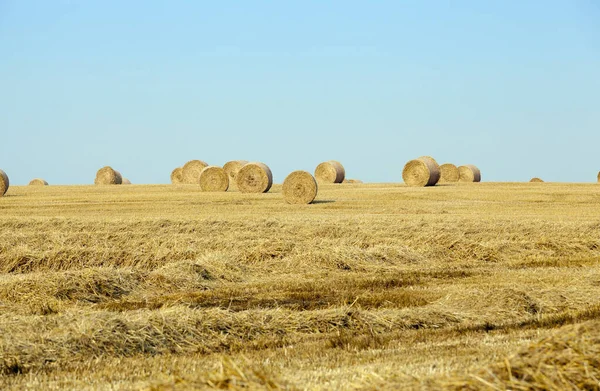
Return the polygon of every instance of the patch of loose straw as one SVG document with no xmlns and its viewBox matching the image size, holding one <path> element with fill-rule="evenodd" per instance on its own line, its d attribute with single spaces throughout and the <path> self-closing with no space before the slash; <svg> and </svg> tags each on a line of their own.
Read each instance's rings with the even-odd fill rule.
<svg viewBox="0 0 600 391">
<path fill-rule="evenodd" d="M 308 172 L 299 170 L 300 171 L 295 171 L 288 175 L 284 181 L 282 190 L 284 199 L 288 204 L 309 204 L 313 202 L 316 197 L 318 189 L 317 182 L 313 176 Z"/>
<path fill-rule="evenodd" d="M 458 168 L 455 164 L 448 163 L 440 165 L 440 178 L 439 183 L 449 183 L 458 182 L 460 176 Z"/>
<path fill-rule="evenodd" d="M 99 170 L 96 175 L 95 182 L 93 182 L 97 185 L 114 185 L 122 183 L 122 177 L 120 173 L 109 166 L 105 166 Z"/>
<path fill-rule="evenodd" d="M 229 187 L 229 177 L 223 168 L 215 166 L 208 166 L 202 170 L 200 175 L 199 182 L 202 191 L 209 192 L 225 192 Z"/>
<path fill-rule="evenodd" d="M 49 184 L 43 179 L 39 178 L 35 178 L 29 182 L 29 186 L 46 186 Z"/>
<path fill-rule="evenodd" d="M 541 178 L 536 177 L 532 178 L 529 182 L 534 183 L 540 183 L 544 182 Z"/>
<path fill-rule="evenodd" d="M 268 166 L 262 163 L 255 162 L 245 164 L 238 172 L 236 182 L 238 188 L 241 192 L 248 193 L 263 193 L 268 192 L 271 187 L 273 182 L 272 173 Z"/>
<path fill-rule="evenodd" d="M 429 159 L 420 158 L 409 161 L 404 167 L 402 174 L 403 180 L 408 186 L 417 187 L 432 186 L 436 184 L 440 175 L 438 166 Z"/>
<path fill-rule="evenodd" d="M 191 160 L 186 163 L 183 167 L 183 183 L 188 184 L 198 184 L 201 171 L 209 165 L 205 162 L 200 160 Z"/>
<path fill-rule="evenodd" d="M 323 162 L 318 165 L 315 170 L 315 177 L 319 182 L 328 183 L 343 183 L 345 178 L 345 170 L 341 163 L 337 161 L 331 160 L 329 161 Z"/>
<path fill-rule="evenodd" d="M 235 184 L 237 179 L 237 175 L 239 171 L 244 165 L 248 163 L 248 161 L 244 160 L 233 160 L 235 161 L 230 161 L 226 163 L 223 167 L 229 178 L 230 185 L 231 185 Z"/>
<path fill-rule="evenodd" d="M 179 167 L 173 170 L 170 177 L 172 185 L 173 184 L 182 184 L 183 182 L 183 168 Z"/>
<path fill-rule="evenodd" d="M 459 178 L 459 182 L 481 182 L 481 175 L 480 171 L 476 166 L 472 165 L 463 165 L 458 168 L 460 177 Z"/>
<path fill-rule="evenodd" d="M 0 170 L 0 196 L 4 196 L 7 191 L 9 187 L 9 179 L 6 173 L 2 170 Z"/>
</svg>

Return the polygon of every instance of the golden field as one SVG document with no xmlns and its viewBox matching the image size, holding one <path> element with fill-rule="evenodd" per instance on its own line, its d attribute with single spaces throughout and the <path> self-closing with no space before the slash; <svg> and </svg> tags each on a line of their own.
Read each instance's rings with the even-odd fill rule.
<svg viewBox="0 0 600 391">
<path fill-rule="evenodd" d="M 318 390 L 339 389 L 513 389 L 594 390 L 600 387 L 600 184 L 510 183 L 481 183 L 412 188 L 399 184 L 361 184 L 321 185 L 315 205 L 285 205 L 278 185 L 267 194 L 203 193 L 193 185 L 79 186 L 13 187 L 0 200 L 0 389 L 184 390 L 209 388 Z"/>
</svg>

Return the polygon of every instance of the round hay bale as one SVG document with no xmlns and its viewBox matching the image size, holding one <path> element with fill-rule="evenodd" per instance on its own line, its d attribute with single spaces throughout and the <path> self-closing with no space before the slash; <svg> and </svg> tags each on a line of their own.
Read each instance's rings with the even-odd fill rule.
<svg viewBox="0 0 600 391">
<path fill-rule="evenodd" d="M 106 166 L 98 170 L 94 183 L 97 185 L 116 185 L 122 183 L 122 177 L 120 173 L 109 166 Z"/>
<path fill-rule="evenodd" d="M 455 164 L 448 163 L 440 165 L 440 178 L 439 183 L 450 183 L 459 181 L 460 175 L 458 168 Z"/>
<path fill-rule="evenodd" d="M 0 170 L 0 196 L 4 196 L 7 191 L 9 187 L 9 179 L 6 173 L 2 170 Z"/>
<path fill-rule="evenodd" d="M 293 172 L 286 177 L 283 183 L 282 193 L 285 201 L 290 204 L 309 204 L 313 202 L 316 197 L 318 189 L 317 180 L 308 172 L 300 170 Z"/>
<path fill-rule="evenodd" d="M 178 167 L 173 170 L 170 177 L 172 185 L 173 184 L 179 184 L 183 183 L 183 169 L 180 167 Z"/>
<path fill-rule="evenodd" d="M 600 184 L 600 171 L 597 176 L 597 180 Z"/>
<path fill-rule="evenodd" d="M 263 193 L 268 192 L 271 187 L 273 182 L 272 173 L 268 166 L 262 163 L 256 162 L 252 162 L 244 165 L 239 171 L 237 175 L 236 182 L 238 188 L 241 192 L 248 193 Z"/>
<path fill-rule="evenodd" d="M 422 156 L 417 159 L 419 159 L 429 161 L 435 168 L 431 173 L 432 176 L 431 181 L 433 182 L 432 186 L 438 183 L 441 175 L 440 166 L 436 160 L 433 157 L 429 156 Z"/>
<path fill-rule="evenodd" d="M 350 183 L 357 184 L 362 183 L 364 182 L 358 179 L 349 179 L 348 182 Z"/>
<path fill-rule="evenodd" d="M 29 182 L 29 186 L 48 186 L 48 182 L 47 182 L 44 180 L 39 178 L 35 178 Z"/>
<path fill-rule="evenodd" d="M 417 187 L 434 186 L 439 179 L 440 175 L 439 168 L 435 162 L 429 159 L 420 158 L 409 161 L 404 167 L 402 174 L 404 182 L 409 186 Z"/>
<path fill-rule="evenodd" d="M 202 170 L 200 175 L 199 182 L 202 191 L 209 192 L 224 192 L 228 190 L 229 186 L 229 177 L 223 168 L 215 166 L 207 166 Z"/>
<path fill-rule="evenodd" d="M 245 160 L 233 160 L 235 161 L 230 161 L 226 163 L 223 167 L 229 178 L 230 189 L 237 187 L 236 180 L 237 182 L 237 176 L 239 171 L 244 165 L 249 162 Z"/>
<path fill-rule="evenodd" d="M 183 167 L 183 184 L 198 184 L 201 171 L 209 165 L 205 162 L 200 160 L 191 160 L 186 163 Z"/>
<path fill-rule="evenodd" d="M 345 170 L 341 163 L 337 161 L 331 160 L 329 161 L 320 163 L 316 168 L 314 175 L 316 179 L 320 182 L 327 183 L 343 183 L 345 178 Z"/>
<path fill-rule="evenodd" d="M 544 182 L 541 178 L 535 177 L 533 178 L 528 182 L 533 183 L 542 183 Z"/>
<path fill-rule="evenodd" d="M 122 185 L 131 185 L 131 184 L 130 180 L 126 178 L 122 178 Z"/>
<path fill-rule="evenodd" d="M 459 182 L 481 182 L 481 175 L 480 171 L 476 166 L 472 165 L 464 165 L 459 167 Z"/>
</svg>

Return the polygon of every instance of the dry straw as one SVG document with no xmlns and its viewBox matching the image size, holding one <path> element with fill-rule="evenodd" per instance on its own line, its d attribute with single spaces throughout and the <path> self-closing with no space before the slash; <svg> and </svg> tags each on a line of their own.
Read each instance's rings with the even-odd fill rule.
<svg viewBox="0 0 600 391">
<path fill-rule="evenodd" d="M 460 176 L 459 179 L 460 182 L 481 182 L 481 175 L 480 171 L 476 166 L 472 165 L 466 165 L 458 167 Z"/>
<path fill-rule="evenodd" d="M 122 178 L 122 184 L 125 185 L 131 185 L 131 181 L 130 180 L 126 178 Z"/>
<path fill-rule="evenodd" d="M 327 183 L 343 183 L 345 178 L 345 170 L 341 163 L 337 161 L 331 160 L 329 161 L 320 163 L 315 170 L 315 175 L 316 179 L 320 182 Z"/>
<path fill-rule="evenodd" d="M 173 170 L 170 177 L 172 185 L 173 184 L 179 184 L 183 183 L 183 169 L 180 167 L 178 167 Z"/>
<path fill-rule="evenodd" d="M 203 161 L 199 160 L 191 160 L 186 163 L 183 167 L 183 183 L 188 184 L 198 184 L 201 171 L 209 165 Z"/>
<path fill-rule="evenodd" d="M 544 182 L 541 178 L 536 177 L 532 178 L 529 182 L 534 183 L 540 183 Z"/>
<path fill-rule="evenodd" d="M 458 182 L 460 176 L 458 168 L 455 164 L 448 163 L 440 165 L 440 178 L 439 183 L 449 183 Z"/>
<path fill-rule="evenodd" d="M 252 162 L 244 165 L 240 170 L 237 175 L 236 183 L 239 190 L 245 193 L 261 193 L 268 192 L 272 185 L 273 180 L 271 171 L 267 165 L 257 162 Z"/>
<path fill-rule="evenodd" d="M 29 183 L 30 186 L 46 186 L 49 184 L 44 179 L 36 178 L 32 180 Z"/>
<path fill-rule="evenodd" d="M 116 185 L 122 183 L 122 178 L 121 174 L 117 171 L 108 166 L 106 166 L 97 171 L 96 177 L 94 183 L 97 185 Z"/>
<path fill-rule="evenodd" d="M 209 192 L 224 192 L 228 190 L 229 186 L 229 177 L 223 168 L 215 166 L 208 166 L 202 170 L 200 175 L 199 182 L 202 191 Z"/>
<path fill-rule="evenodd" d="M 223 167 L 224 170 L 227 174 L 229 178 L 230 183 L 233 184 L 236 182 L 238 172 L 244 165 L 248 163 L 248 161 L 244 160 L 233 160 L 235 161 L 230 161 L 226 163 Z"/>
<path fill-rule="evenodd" d="M 7 191 L 9 187 L 9 179 L 6 173 L 2 170 L 0 170 L 0 196 L 4 196 Z"/>
<path fill-rule="evenodd" d="M 600 184 L 600 171 L 597 176 L 597 180 Z"/>
<path fill-rule="evenodd" d="M 316 197 L 318 189 L 317 183 L 314 177 L 309 172 L 298 170 L 300 171 L 295 171 L 288 175 L 284 181 L 282 190 L 284 199 L 288 204 L 309 204 L 313 202 Z"/>
<path fill-rule="evenodd" d="M 433 186 L 438 182 L 440 175 L 439 167 L 434 159 L 421 157 L 410 161 L 405 165 L 402 174 L 404 182 L 409 186 L 418 187 Z"/>
</svg>

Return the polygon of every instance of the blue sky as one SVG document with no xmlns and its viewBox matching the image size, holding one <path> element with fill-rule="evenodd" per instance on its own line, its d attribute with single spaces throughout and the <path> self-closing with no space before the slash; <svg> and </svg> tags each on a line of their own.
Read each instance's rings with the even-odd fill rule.
<svg viewBox="0 0 600 391">
<path fill-rule="evenodd" d="M 374 182 L 400 182 L 404 162 L 427 153 L 442 163 L 477 164 L 485 181 L 523 181 L 537 175 L 548 181 L 592 182 L 600 168 L 600 4 L 596 0 L 546 1 L 242 1 L 132 1 L 0 0 L 0 166 L 15 184 L 25 184 L 34 177 L 42 177 L 52 184 L 92 184 L 97 168 L 110 164 L 136 183 L 168 183 L 171 170 L 191 159 L 201 159 L 217 166 L 234 159 L 263 161 L 271 167 L 277 183 L 296 168 L 312 171 L 319 162 L 336 158 L 345 165 L 348 176 Z"/>
</svg>

